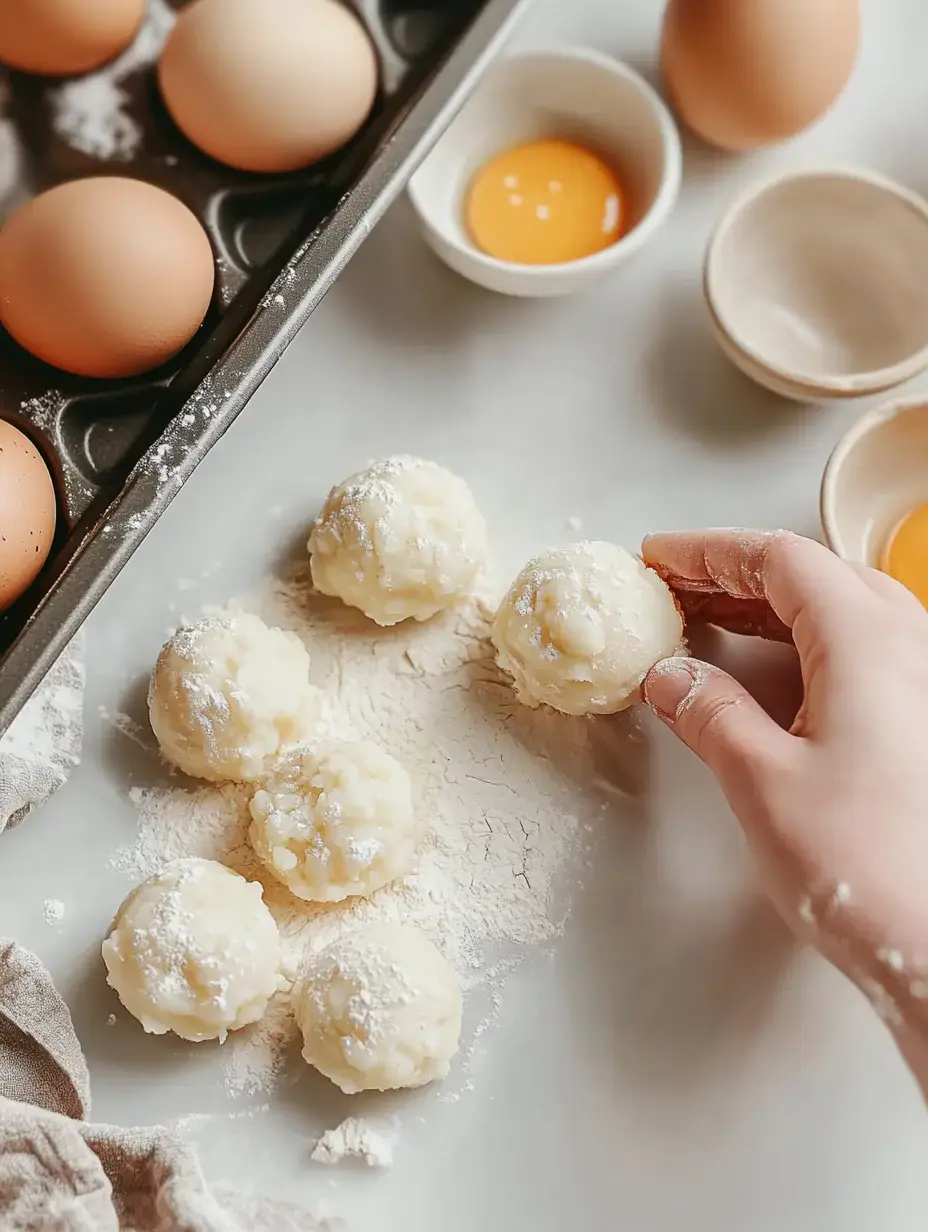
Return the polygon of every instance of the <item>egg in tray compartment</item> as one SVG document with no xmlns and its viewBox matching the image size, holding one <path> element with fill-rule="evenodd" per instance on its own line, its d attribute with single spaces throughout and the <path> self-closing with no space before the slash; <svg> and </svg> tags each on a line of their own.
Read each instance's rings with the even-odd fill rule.
<svg viewBox="0 0 928 1232">
<path fill-rule="evenodd" d="M 402 121 L 487 0 L 460 0 L 440 6 L 417 0 L 191 0 L 111 0 L 91 7 L 79 0 L 0 0 L 0 419 L 0 519 L 6 518 L 4 496 L 33 483 L 36 526 L 17 529 L 38 543 L 42 568 L 0 565 L 0 657 L 10 648 L 52 592 L 66 567 L 91 544 L 97 563 L 81 567 L 81 590 L 105 590 L 104 539 L 157 517 L 167 489 L 178 485 L 246 400 L 252 370 L 276 338 L 308 288 L 295 265 Z M 516 0 L 495 0 L 502 17 Z"/>
</svg>

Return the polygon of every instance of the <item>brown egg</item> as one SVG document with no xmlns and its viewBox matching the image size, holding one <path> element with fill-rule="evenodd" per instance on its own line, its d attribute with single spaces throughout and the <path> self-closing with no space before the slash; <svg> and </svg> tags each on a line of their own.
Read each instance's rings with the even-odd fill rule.
<svg viewBox="0 0 928 1232">
<path fill-rule="evenodd" d="M 0 0 L 0 60 L 17 69 L 34 73 L 60 75 L 82 73 L 98 67 L 118 54 L 132 41 L 141 24 L 145 9 L 145 0 Z"/>
<path fill-rule="evenodd" d="M 214 282 L 214 262 L 210 242 L 196 217 L 174 196 L 138 180 L 103 177 L 68 182 L 44 193 L 16 211 L 0 231 L 0 322 L 21 345 L 44 361 L 70 372 L 91 377 L 118 378 L 145 372 L 167 361 L 194 336 L 209 306 Z"/>
<path fill-rule="evenodd" d="M 45 563 L 53 541 L 56 521 L 56 497 L 51 477 L 41 454 L 25 435 L 8 422 L 0 419 L 0 612 L 4 611 L 24 593 L 36 578 Z"/>
<path fill-rule="evenodd" d="M 671 101 L 685 122 L 708 142 L 729 150 L 742 151 L 782 141 L 806 128 L 832 105 L 843 90 L 853 70 L 860 41 L 860 0 L 671 0 L 665 14 L 662 41 L 662 66 Z"/>
<path fill-rule="evenodd" d="M 369 113 L 376 93 L 378 72 L 374 49 L 361 23 L 337 0 L 196 0 L 180 14 L 157 66 L 160 88 L 169 112 L 188 139 L 211 157 L 239 169 L 258 172 L 285 172 L 306 166 L 335 151 L 354 135 Z"/>
</svg>

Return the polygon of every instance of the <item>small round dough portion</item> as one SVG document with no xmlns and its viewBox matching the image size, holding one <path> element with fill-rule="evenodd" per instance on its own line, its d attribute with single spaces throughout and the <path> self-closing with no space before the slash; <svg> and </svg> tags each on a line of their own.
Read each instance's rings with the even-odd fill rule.
<svg viewBox="0 0 928 1232">
<path fill-rule="evenodd" d="M 269 627 L 253 614 L 211 617 L 178 632 L 163 646 L 151 680 L 148 699 L 151 724 L 165 757 L 190 776 L 213 781 L 254 781 L 262 778 L 276 758 L 289 747 L 312 739 L 324 715 L 324 694 L 309 682 L 309 655 L 296 634 Z"/>
<path fill-rule="evenodd" d="M 188 857 L 174 861 L 134 890 L 121 905 L 102 951 L 109 982 L 125 1007 L 149 1033 L 162 1034 L 172 1031 L 185 1040 L 196 1042 L 218 1038 L 262 1018 L 272 995 L 281 988 L 281 945 L 277 926 L 262 898 L 262 885 L 247 880 L 215 861 Z"/>
<path fill-rule="evenodd" d="M 316 589 L 357 608 L 381 626 L 390 626 L 409 618 L 424 622 L 471 591 L 487 557 L 487 526 L 465 481 L 433 462 L 401 455 L 374 464 L 333 488 L 313 528 L 308 547 L 312 557 L 312 574 Z"/>
<path fill-rule="evenodd" d="M 318 746 L 294 749 L 278 763 L 251 801 L 250 842 L 263 863 L 300 899 L 335 903 L 351 896 L 365 896 L 410 871 L 420 834 L 408 772 L 390 755 L 373 742 L 331 741 Z"/>
<path fill-rule="evenodd" d="M 492 632 L 500 666 L 513 677 L 519 699 L 531 707 L 542 703 L 569 715 L 616 713 L 639 700 L 639 688 L 652 665 L 677 653 L 682 645 L 683 621 L 673 594 L 659 576 L 622 547 L 606 542 L 589 541 L 550 550 L 530 561 L 512 584 L 497 613 Z"/>
<path fill-rule="evenodd" d="M 351 932 L 310 957 L 294 992 L 294 1009 L 304 1039 L 303 1058 L 348 1094 L 369 1090 L 388 1090 L 418 1087 L 445 1076 L 459 1045 L 463 998 L 457 974 L 428 938 L 413 928 L 400 925 L 375 925 Z"/>
</svg>

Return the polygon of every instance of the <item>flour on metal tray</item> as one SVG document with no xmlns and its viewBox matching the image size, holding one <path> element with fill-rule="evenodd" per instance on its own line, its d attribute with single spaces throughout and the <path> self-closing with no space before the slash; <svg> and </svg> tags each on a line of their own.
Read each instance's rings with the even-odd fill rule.
<svg viewBox="0 0 928 1232">
<path fill-rule="evenodd" d="M 130 97 L 122 85 L 130 75 L 155 61 L 176 18 L 174 11 L 165 0 L 150 0 L 146 19 L 136 38 L 126 51 L 103 69 L 67 82 L 54 91 L 52 98 L 54 111 L 53 122 L 56 134 L 75 150 L 103 160 L 129 161 L 137 150 L 142 138 L 141 128 L 128 111 Z"/>
</svg>

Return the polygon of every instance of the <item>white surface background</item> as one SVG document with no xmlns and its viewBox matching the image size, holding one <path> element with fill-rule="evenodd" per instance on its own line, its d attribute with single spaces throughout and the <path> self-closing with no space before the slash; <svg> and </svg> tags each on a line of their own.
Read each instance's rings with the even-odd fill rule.
<svg viewBox="0 0 928 1232">
<path fill-rule="evenodd" d="M 105 723 L 97 708 L 140 714 L 145 676 L 167 631 L 179 617 L 240 592 L 290 554 L 328 487 L 371 456 L 411 450 L 448 464 L 471 480 L 508 568 L 536 549 L 568 539 L 567 516 L 581 516 L 585 533 L 635 545 L 647 529 L 726 524 L 791 527 L 815 533 L 818 478 L 831 446 L 860 407 L 794 408 L 751 386 L 729 367 L 710 340 L 699 300 L 700 257 L 712 223 L 739 187 L 779 166 L 857 160 L 928 191 L 926 152 L 928 10 L 922 0 L 867 0 L 864 55 L 853 83 L 834 115 L 785 149 L 737 162 L 687 142 L 685 192 L 671 225 L 635 264 L 583 298 L 533 304 L 482 294 L 443 269 L 422 247 L 404 201 L 375 233 L 226 438 L 214 449 L 89 621 L 86 758 L 60 797 L 1 843 L 0 933 L 13 935 L 46 959 L 71 1007 L 91 1064 L 96 1118 L 135 1123 L 230 1109 L 214 1055 L 143 1035 L 126 1017 L 105 1028 L 116 999 L 105 988 L 98 943 L 127 885 L 106 859 L 135 833 L 129 786 L 162 782 L 158 762 Z M 812 955 L 799 953 L 755 894 L 739 834 L 705 773 L 652 724 L 636 777 L 647 787 L 605 818 L 564 939 L 515 973 L 472 1071 L 475 1089 L 450 1104 L 431 1091 L 410 1095 L 393 1171 L 325 1170 L 308 1163 L 310 1138 L 342 1117 L 350 1103 L 303 1069 L 268 1112 L 209 1123 L 205 1161 L 211 1176 L 319 1204 L 361 1232 L 502 1232 L 577 1228 L 672 1232 L 923 1232 L 928 1223 L 928 1117 L 885 1032 L 860 996 Z M 518 43 L 588 42 L 653 73 L 660 6 L 656 0 L 542 0 L 519 34 Z M 61 898 L 68 912 L 57 929 L 43 922 L 43 899 Z"/>
</svg>

